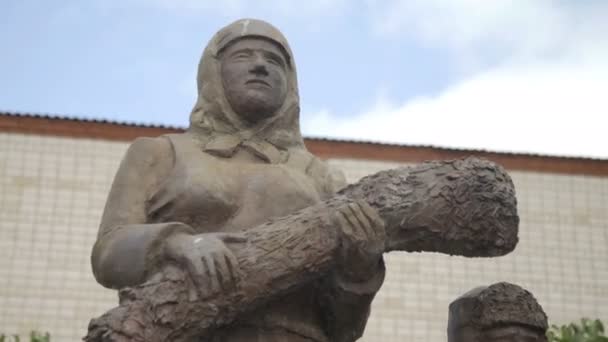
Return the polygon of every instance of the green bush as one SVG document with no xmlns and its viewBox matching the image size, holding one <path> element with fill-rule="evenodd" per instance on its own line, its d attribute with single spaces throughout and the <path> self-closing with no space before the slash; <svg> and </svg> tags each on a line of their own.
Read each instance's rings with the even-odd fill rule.
<svg viewBox="0 0 608 342">
<path fill-rule="evenodd" d="M 594 320 L 586 319 L 581 319 L 580 324 L 573 323 L 559 327 L 555 325 L 552 326 L 547 333 L 548 339 L 549 342 L 608 342 L 608 337 L 604 334 L 605 332 L 603 323 L 599 319 Z"/>
<path fill-rule="evenodd" d="M 30 342 L 50 342 L 50 335 L 47 331 L 44 335 L 38 332 L 34 331 L 33 330 L 30 334 Z M 9 336 L 3 335 L 5 334 L 0 334 L 0 342 L 21 342 L 21 338 L 17 335 L 16 334 Z"/>
</svg>

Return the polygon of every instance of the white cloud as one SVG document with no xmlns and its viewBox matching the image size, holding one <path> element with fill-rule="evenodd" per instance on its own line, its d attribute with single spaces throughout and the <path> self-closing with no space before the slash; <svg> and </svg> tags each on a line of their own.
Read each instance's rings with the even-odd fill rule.
<svg viewBox="0 0 608 342">
<path fill-rule="evenodd" d="M 590 63 L 584 65 L 572 64 L 534 65 L 501 68 L 483 73 L 450 87 L 437 97 L 422 97 L 403 103 L 396 103 L 380 98 L 374 106 L 354 117 L 342 118 L 330 114 L 328 110 L 303 116 L 303 132 L 310 136 L 322 136 L 393 143 L 426 144 L 449 147 L 483 149 L 512 152 L 529 152 L 556 155 L 587 156 L 608 158 L 608 148 L 606 128 L 608 124 L 606 117 L 608 106 L 606 94 L 608 87 L 608 68 L 601 69 L 597 64 Z"/>
<path fill-rule="evenodd" d="M 477 66 L 468 77 L 453 84 L 434 97 L 420 97 L 406 101 L 391 101 L 381 98 L 370 108 L 353 117 L 344 118 L 326 110 L 302 118 L 305 133 L 324 136 L 396 143 L 427 144 L 451 147 L 608 158 L 607 118 L 608 108 L 608 26 L 608 2 L 561 2 L 545 0 L 492 0 L 392 0 L 388 2 L 368 1 L 377 32 L 386 37 L 407 37 L 452 51 L 457 58 L 479 60 L 492 53 L 497 61 L 490 67 Z"/>
<path fill-rule="evenodd" d="M 470 55 L 476 53 L 489 53 L 500 54 L 504 59 L 557 58 L 569 55 L 580 47 L 591 42 L 604 39 L 608 30 L 608 22 L 605 18 L 608 13 L 608 2 L 600 1 L 571 2 L 548 0 L 451 0 L 368 0 L 373 26 L 377 33 L 387 37 L 395 37 L 404 36 L 416 39 L 426 44 L 450 49 Z"/>
</svg>

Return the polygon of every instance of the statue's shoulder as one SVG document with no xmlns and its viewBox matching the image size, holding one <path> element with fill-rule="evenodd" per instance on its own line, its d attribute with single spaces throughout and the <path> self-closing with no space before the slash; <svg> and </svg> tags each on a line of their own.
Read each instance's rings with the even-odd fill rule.
<svg viewBox="0 0 608 342">
<path fill-rule="evenodd" d="M 169 159 L 173 159 L 173 151 L 170 140 L 167 136 L 160 136 L 156 137 L 138 137 L 132 141 L 128 148 L 124 159 L 152 163 L 156 160 Z"/>
</svg>

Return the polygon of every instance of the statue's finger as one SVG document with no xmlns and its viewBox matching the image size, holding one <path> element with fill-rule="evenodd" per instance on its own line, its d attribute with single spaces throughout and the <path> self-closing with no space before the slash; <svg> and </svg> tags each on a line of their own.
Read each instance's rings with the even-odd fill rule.
<svg viewBox="0 0 608 342">
<path fill-rule="evenodd" d="M 223 254 L 217 252 L 217 255 L 214 255 L 214 261 L 216 269 L 218 281 L 223 292 L 227 291 L 230 287 L 230 284 L 232 280 L 230 275 L 229 270 L 226 259 Z"/>
<path fill-rule="evenodd" d="M 215 236 L 221 240 L 226 243 L 242 243 L 247 242 L 247 238 L 245 234 L 243 233 L 217 233 Z"/>
<path fill-rule="evenodd" d="M 215 293 L 219 291 L 220 286 L 218 282 L 218 278 L 216 269 L 214 259 L 212 255 L 206 254 L 202 259 L 205 265 L 207 270 L 206 275 L 208 279 L 207 282 L 209 288 L 212 293 Z"/>
<path fill-rule="evenodd" d="M 359 207 L 361 208 L 361 213 L 366 216 L 375 228 L 376 231 L 380 230 L 384 235 L 385 227 L 385 223 L 376 210 L 363 201 L 358 202 L 360 203 Z"/>
<path fill-rule="evenodd" d="M 376 234 L 375 230 L 370 221 L 363 213 L 359 203 L 352 203 L 348 205 L 351 212 L 352 217 L 356 219 L 359 223 L 366 235 L 365 235 L 368 239 L 372 239 L 376 238 Z"/>
<path fill-rule="evenodd" d="M 344 236 L 347 236 L 351 240 L 354 236 L 353 227 L 347 219 L 345 213 L 341 210 L 337 210 L 335 213 L 335 219 L 337 224 L 340 228 Z"/>
<path fill-rule="evenodd" d="M 353 229 L 351 225 L 346 218 L 342 210 L 337 210 L 335 213 L 335 217 L 336 223 L 341 231 L 341 247 L 339 251 L 341 256 L 341 260 L 348 260 L 349 251 L 351 250 L 353 246 L 356 242 L 356 238 L 352 229 Z"/>
<path fill-rule="evenodd" d="M 238 261 L 232 252 L 228 252 L 224 254 L 224 259 L 226 260 L 227 266 L 228 276 L 230 277 L 230 281 L 232 285 L 235 289 L 238 288 L 238 284 L 240 280 L 239 269 L 239 265 Z"/>
<path fill-rule="evenodd" d="M 205 295 L 205 290 L 206 286 L 204 282 L 205 267 L 201 259 L 197 257 L 187 259 L 186 266 L 188 272 L 196 288 L 198 294 L 204 297 Z"/>
<path fill-rule="evenodd" d="M 351 207 L 355 205 L 354 203 L 349 203 L 343 211 L 345 219 L 348 221 L 351 226 L 357 240 L 367 241 L 369 237 L 365 227 L 360 223 L 358 219 L 354 216 L 353 211 L 356 210 Z"/>
</svg>

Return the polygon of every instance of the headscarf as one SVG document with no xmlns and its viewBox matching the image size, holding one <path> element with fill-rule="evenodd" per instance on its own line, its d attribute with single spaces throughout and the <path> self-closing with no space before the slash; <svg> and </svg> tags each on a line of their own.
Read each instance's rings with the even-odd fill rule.
<svg viewBox="0 0 608 342">
<path fill-rule="evenodd" d="M 203 150 L 209 153 L 229 158 L 239 147 L 247 148 L 264 160 L 271 163 L 284 162 L 292 149 L 305 149 L 299 126 L 299 98 L 295 65 L 292 52 L 285 38 L 279 30 L 267 22 L 254 19 L 242 19 L 225 26 L 213 36 L 204 51 L 199 64 L 197 77 L 198 99 L 191 113 L 189 131 L 200 143 Z M 221 53 L 229 45 L 245 37 L 266 39 L 275 43 L 284 53 L 287 63 L 286 67 L 287 89 L 284 102 L 274 115 L 253 125 L 247 122 L 233 111 L 226 97 L 221 76 Z"/>
</svg>

